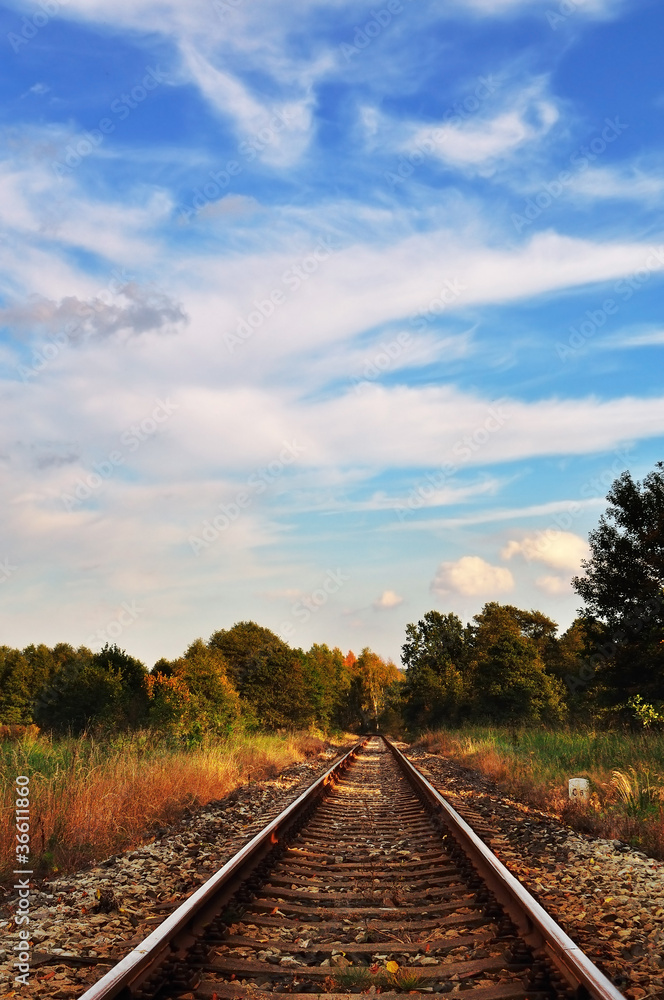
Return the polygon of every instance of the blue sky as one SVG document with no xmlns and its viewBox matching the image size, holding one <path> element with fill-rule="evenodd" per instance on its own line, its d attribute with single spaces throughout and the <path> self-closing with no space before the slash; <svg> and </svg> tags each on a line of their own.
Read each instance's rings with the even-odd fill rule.
<svg viewBox="0 0 664 1000">
<path fill-rule="evenodd" d="M 357 651 L 366 645 L 398 660 L 405 625 L 433 608 L 470 618 L 488 599 L 540 608 L 566 628 L 580 603 L 570 587 L 613 479 L 627 468 L 639 479 L 663 456 L 664 78 L 661 69 L 662 8 L 655 0 L 392 0 L 388 3 L 302 0 L 291 8 L 271 0 L 115 0 L 47 0 L 1 5 L 0 255 L 0 377 L 2 381 L 2 643 L 66 641 L 98 648 L 112 640 L 146 661 L 179 654 L 192 639 L 252 618 L 306 649 L 315 640 Z"/>
</svg>

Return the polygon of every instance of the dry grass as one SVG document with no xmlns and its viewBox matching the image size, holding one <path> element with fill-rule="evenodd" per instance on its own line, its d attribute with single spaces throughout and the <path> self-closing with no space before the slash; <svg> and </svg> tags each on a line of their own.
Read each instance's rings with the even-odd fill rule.
<svg viewBox="0 0 664 1000">
<path fill-rule="evenodd" d="M 416 743 L 431 752 L 440 753 L 482 773 L 507 793 L 527 803 L 553 812 L 575 829 L 598 837 L 623 840 L 659 858 L 664 858 L 664 735 L 660 733 L 629 733 L 582 731 L 527 730 L 519 733 L 492 727 L 474 727 L 464 730 L 444 730 L 427 733 Z M 590 780 L 591 794 L 587 802 L 569 801 L 567 785 L 569 777 L 586 777 Z"/>
<path fill-rule="evenodd" d="M 2 783 L 0 850 L 4 876 L 14 865 L 15 836 L 14 819 L 14 781 L 17 775 L 30 776 L 30 828 L 32 861 L 44 870 L 73 870 L 90 861 L 144 841 L 154 827 L 174 821 L 188 807 L 221 798 L 242 783 L 272 777 L 291 764 L 318 753 L 326 744 L 307 734 L 284 736 L 251 736 L 239 734 L 210 746 L 183 750 L 168 749 L 150 734 L 138 734 L 101 743 L 90 739 L 51 741 L 48 737 L 29 735 L 18 741 L 0 743 Z"/>
</svg>

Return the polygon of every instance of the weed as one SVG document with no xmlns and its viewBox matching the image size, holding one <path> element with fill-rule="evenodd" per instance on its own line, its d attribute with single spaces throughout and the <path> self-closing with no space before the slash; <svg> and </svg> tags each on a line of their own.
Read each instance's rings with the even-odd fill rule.
<svg viewBox="0 0 664 1000">
<path fill-rule="evenodd" d="M 624 804 L 627 815 L 638 817 L 653 811 L 662 799 L 662 788 L 652 784 L 650 773 L 646 770 L 640 775 L 634 767 L 630 767 L 631 778 L 624 772 L 617 769 L 613 771 L 613 783 L 619 798 Z"/>
<path fill-rule="evenodd" d="M 443 754 L 483 773 L 507 792 L 535 806 L 552 810 L 576 829 L 609 839 L 621 839 L 664 859 L 664 732 L 648 729 L 637 732 L 587 728 L 563 729 L 534 728 L 520 730 L 517 741 L 509 728 L 469 725 L 462 728 L 441 730 L 424 734 L 416 743 L 431 752 Z M 594 791 L 587 803 L 571 803 L 567 792 L 568 778 L 580 776 L 590 777 Z"/>
<path fill-rule="evenodd" d="M 367 989 L 372 985 L 381 985 L 377 981 L 378 977 L 366 966 L 348 966 L 334 971 L 334 984 L 341 990 L 346 990 L 358 987 L 362 989 Z"/>
<path fill-rule="evenodd" d="M 6 865 L 0 876 L 8 875 L 8 860 L 14 847 L 13 834 L 14 780 L 17 775 L 30 776 L 31 844 L 33 862 L 43 870 L 72 870 L 86 863 L 148 839 L 150 829 L 176 820 L 186 807 L 223 797 L 245 780 L 248 773 L 257 782 L 286 768 L 289 764 L 318 752 L 325 744 L 307 734 L 283 736 L 237 732 L 224 739 L 188 749 L 168 746 L 153 732 L 142 732 L 101 740 L 90 737 L 53 739 L 33 732 L 0 742 L 0 856 Z"/>
</svg>

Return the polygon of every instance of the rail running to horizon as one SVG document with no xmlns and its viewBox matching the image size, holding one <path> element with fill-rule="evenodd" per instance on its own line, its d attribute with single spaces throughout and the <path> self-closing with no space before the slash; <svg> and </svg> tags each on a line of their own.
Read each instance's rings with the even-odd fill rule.
<svg viewBox="0 0 664 1000">
<path fill-rule="evenodd" d="M 350 750 L 176 910 L 146 940 L 83 994 L 81 1000 L 144 1000 L 183 996 L 221 1000 L 245 997 L 261 1000 L 275 993 L 297 993 L 309 999 L 372 991 L 387 996 L 440 993 L 476 1000 L 625 1000 L 617 990 L 402 752 L 385 737 L 367 737 Z"/>
</svg>

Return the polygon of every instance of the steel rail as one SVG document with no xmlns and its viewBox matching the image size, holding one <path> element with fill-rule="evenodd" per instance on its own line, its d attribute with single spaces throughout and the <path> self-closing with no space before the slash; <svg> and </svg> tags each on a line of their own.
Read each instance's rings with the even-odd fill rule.
<svg viewBox="0 0 664 1000">
<path fill-rule="evenodd" d="M 580 997 L 589 996 L 595 1000 L 625 1000 L 624 996 L 594 964 L 520 882 L 509 871 L 451 805 L 408 758 L 383 735 L 384 741 L 408 778 L 442 819 L 447 829 L 514 923 L 521 938 L 537 953 L 546 955 Z"/>
<path fill-rule="evenodd" d="M 350 750 L 334 762 L 331 767 L 175 910 L 151 934 L 82 995 L 79 1000 L 113 1000 L 132 997 L 132 988 L 140 985 L 167 959 L 185 957 L 188 950 L 195 944 L 197 936 L 218 914 L 243 882 L 260 862 L 323 794 L 326 786 L 335 780 L 338 774 L 346 768 L 367 740 L 363 739 Z"/>
</svg>

